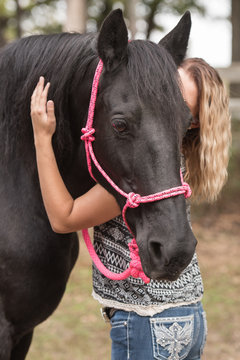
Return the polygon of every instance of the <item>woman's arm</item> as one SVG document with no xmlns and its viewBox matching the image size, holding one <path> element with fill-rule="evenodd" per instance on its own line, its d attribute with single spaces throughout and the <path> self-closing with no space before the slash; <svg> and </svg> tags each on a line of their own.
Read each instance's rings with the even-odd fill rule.
<svg viewBox="0 0 240 360">
<path fill-rule="evenodd" d="M 56 128 L 56 121 L 54 111 L 54 104 L 51 100 L 47 102 L 47 95 L 50 84 L 49 83 L 44 87 L 44 78 L 41 77 L 33 93 L 31 101 L 31 113 L 34 135 L 38 171 L 41 190 L 44 203 L 50 223 L 54 231 L 60 233 L 66 233 L 75 231 L 103 223 L 111 219 L 120 214 L 120 209 L 114 197 L 98 184 L 91 189 L 84 195 L 74 200 L 68 191 L 63 181 L 58 168 L 52 146 L 52 137 Z"/>
</svg>

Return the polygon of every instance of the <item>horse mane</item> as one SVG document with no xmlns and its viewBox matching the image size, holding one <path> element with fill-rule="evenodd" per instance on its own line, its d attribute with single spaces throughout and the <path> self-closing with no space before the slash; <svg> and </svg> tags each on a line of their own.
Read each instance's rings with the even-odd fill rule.
<svg viewBox="0 0 240 360">
<path fill-rule="evenodd" d="M 57 129 L 54 135 L 54 149 L 56 154 L 60 154 L 63 162 L 73 151 L 73 142 L 71 136 L 69 106 L 71 89 L 82 81 L 87 72 L 94 73 L 98 60 L 96 48 L 96 34 L 61 33 L 48 35 L 35 35 L 23 38 L 5 47 L 0 53 L 0 132 L 2 140 L 0 146 L 2 161 L 8 161 L 9 157 L 28 159 L 32 162 L 34 154 L 34 149 L 32 127 L 30 116 L 30 102 L 31 96 L 40 76 L 44 76 L 46 80 L 51 82 L 49 98 L 54 100 L 57 120 Z M 131 82 L 139 99 L 146 103 L 151 104 L 153 109 L 163 117 L 168 119 L 172 128 L 176 131 L 177 125 L 175 109 L 181 95 L 177 83 L 177 68 L 171 57 L 163 47 L 150 41 L 134 40 L 128 45 L 128 61 L 127 66 Z M 163 109 L 168 112 L 167 116 L 162 113 Z"/>
<path fill-rule="evenodd" d="M 70 130 L 68 118 L 69 93 L 73 82 L 80 82 L 85 75 L 90 65 L 94 62 L 93 67 L 97 62 L 97 54 L 93 46 L 89 45 L 93 42 L 95 35 L 91 34 L 82 35 L 77 33 L 59 33 L 61 34 L 43 35 L 37 35 L 26 37 L 6 46 L 0 53 L 0 131 L 2 139 L 1 150 L 1 154 L 7 159 L 9 155 L 17 157 L 20 153 L 24 152 L 24 158 L 29 158 L 29 153 L 35 153 L 29 149 L 29 145 L 33 148 L 33 143 L 32 128 L 30 116 L 30 101 L 32 93 L 41 75 L 45 77 L 46 82 L 50 81 L 51 85 L 48 97 L 54 100 L 56 107 L 56 114 L 58 122 L 55 136 L 56 151 L 64 151 L 71 152 Z"/>
<path fill-rule="evenodd" d="M 152 108 L 162 119 L 161 121 L 167 120 L 169 126 L 173 129 L 175 133 L 179 134 L 179 123 L 176 119 L 178 107 L 182 100 L 182 96 L 178 84 L 178 77 L 177 68 L 171 56 L 163 46 L 150 41 L 136 40 L 129 43 L 128 50 L 128 71 L 131 83 L 139 99 L 144 103 L 148 103 Z"/>
</svg>

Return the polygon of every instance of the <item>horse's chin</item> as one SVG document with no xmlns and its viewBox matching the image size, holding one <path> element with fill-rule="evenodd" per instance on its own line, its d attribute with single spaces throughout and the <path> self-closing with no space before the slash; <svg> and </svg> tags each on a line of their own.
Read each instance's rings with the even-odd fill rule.
<svg viewBox="0 0 240 360">
<path fill-rule="evenodd" d="M 159 277 L 159 273 L 156 277 L 155 274 L 151 274 L 149 277 L 153 280 L 160 281 L 171 281 L 169 282 L 176 281 L 178 279 L 181 273 L 173 274 L 166 274 L 168 273 L 164 274 L 160 276 Z"/>
<path fill-rule="evenodd" d="M 184 269 L 183 267 L 181 270 L 171 269 L 171 270 L 165 267 L 163 267 L 162 271 L 158 272 L 152 271 L 148 271 L 144 272 L 150 279 L 158 281 L 171 281 L 169 282 L 175 281 L 178 279 Z"/>
</svg>

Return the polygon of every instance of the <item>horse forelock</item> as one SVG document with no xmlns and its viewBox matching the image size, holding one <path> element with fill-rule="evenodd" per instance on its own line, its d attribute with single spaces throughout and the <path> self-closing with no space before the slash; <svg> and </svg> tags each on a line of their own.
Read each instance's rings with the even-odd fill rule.
<svg viewBox="0 0 240 360">
<path fill-rule="evenodd" d="M 138 97 L 143 103 L 147 103 L 163 119 L 167 119 L 171 129 L 178 133 L 179 131 L 179 124 L 176 120 L 176 110 L 180 111 L 179 106 L 183 102 L 180 90 L 179 91 L 178 81 L 177 68 L 170 54 L 162 46 L 149 41 L 135 40 L 130 42 L 128 48 L 128 71 L 130 80 L 135 91 Z"/>
</svg>

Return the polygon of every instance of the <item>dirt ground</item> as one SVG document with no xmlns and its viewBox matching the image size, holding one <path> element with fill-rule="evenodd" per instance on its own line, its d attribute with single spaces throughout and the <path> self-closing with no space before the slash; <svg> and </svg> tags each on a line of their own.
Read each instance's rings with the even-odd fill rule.
<svg viewBox="0 0 240 360">
<path fill-rule="evenodd" d="M 203 359 L 206 360 L 238 360 L 240 351 L 240 265 L 240 221 L 239 202 L 237 202 L 235 211 L 227 212 L 220 214 L 216 212 L 203 217 L 199 221 L 194 224 L 194 231 L 198 239 L 198 255 L 204 282 L 205 292 L 203 301 L 207 312 L 208 324 L 208 337 Z"/>
<path fill-rule="evenodd" d="M 207 342 L 202 360 L 239 360 L 240 346 L 240 251 L 240 226 L 239 203 L 237 198 L 235 203 L 228 209 L 219 205 L 212 209 L 202 207 L 200 215 L 193 210 L 192 220 L 194 232 L 198 240 L 198 256 L 205 286 L 204 303 L 208 321 L 208 335 Z M 57 311 L 43 324 L 36 329 L 33 343 L 27 360 L 110 360 L 109 326 L 104 323 L 101 317 L 98 303 L 91 298 L 91 262 L 84 246 L 82 243 L 81 255 L 70 279 L 66 293 Z"/>
</svg>

